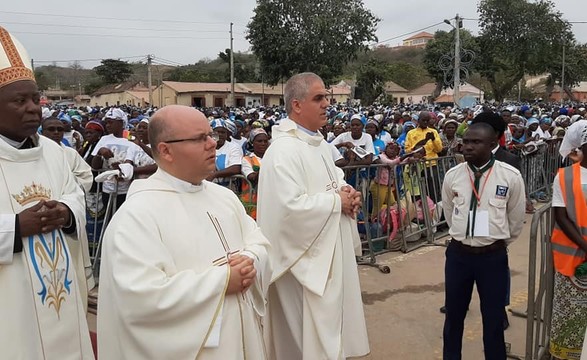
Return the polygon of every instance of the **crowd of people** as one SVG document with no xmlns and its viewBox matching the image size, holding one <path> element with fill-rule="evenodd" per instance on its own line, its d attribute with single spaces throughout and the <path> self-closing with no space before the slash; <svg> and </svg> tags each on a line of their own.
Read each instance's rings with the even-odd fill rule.
<svg viewBox="0 0 587 360">
<path fill-rule="evenodd" d="M 24 47 L 1 27 L 0 36 L 5 57 L 0 62 L 0 163 L 3 191 L 0 196 L 0 278 L 4 291 L 0 301 L 5 326 L 0 326 L 0 345 L 6 358 L 94 359 L 86 317 L 88 290 L 95 286 L 89 251 L 92 234 L 104 233 L 98 302 L 97 346 L 100 356 L 109 359 L 135 358 L 262 359 L 342 359 L 370 353 L 356 261 L 362 250 L 357 222 L 365 200 L 370 203 L 369 222 L 378 215 L 378 208 L 395 202 L 403 193 L 398 166 L 418 162 L 423 166 L 421 176 L 433 177 L 426 192 L 433 203 L 441 204 L 451 240 L 445 256 L 446 296 L 443 358 L 460 360 L 465 317 L 475 283 L 481 300 L 486 359 L 506 359 L 504 332 L 509 294 L 508 245 L 520 235 L 525 213 L 532 210 L 520 168 L 520 155 L 527 156 L 544 143 L 560 141 L 560 155 L 576 163 L 559 171 L 554 181 L 553 206 L 557 225 L 553 234 L 555 300 L 551 353 L 561 359 L 580 357 L 587 320 L 587 263 L 587 204 L 587 123 L 584 106 L 556 106 L 552 104 L 481 106 L 466 110 L 415 105 L 353 107 L 329 103 L 323 79 L 312 73 L 295 74 L 284 86 L 284 107 L 204 109 L 172 105 L 157 109 L 139 109 L 128 106 L 64 108 L 41 107 L 39 93 Z M 456 159 L 448 171 L 437 166 L 442 156 Z M 366 193 L 359 188 L 363 177 L 371 182 Z M 109 221 L 100 230 L 100 219 Z"/>
</svg>

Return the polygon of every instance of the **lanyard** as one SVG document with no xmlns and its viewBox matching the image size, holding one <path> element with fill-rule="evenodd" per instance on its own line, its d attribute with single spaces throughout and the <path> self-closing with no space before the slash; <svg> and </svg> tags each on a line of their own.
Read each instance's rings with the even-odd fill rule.
<svg viewBox="0 0 587 360">
<path fill-rule="evenodd" d="M 484 182 L 482 187 L 481 188 L 479 193 L 475 187 L 473 177 L 472 177 L 469 169 L 467 168 L 468 170 L 470 182 L 473 190 L 473 192 L 477 200 L 477 207 L 480 207 L 481 199 L 480 193 L 481 194 L 482 194 L 484 190 L 488 180 L 492 172 L 493 168 L 493 165 L 489 170 L 489 171 Z"/>
</svg>

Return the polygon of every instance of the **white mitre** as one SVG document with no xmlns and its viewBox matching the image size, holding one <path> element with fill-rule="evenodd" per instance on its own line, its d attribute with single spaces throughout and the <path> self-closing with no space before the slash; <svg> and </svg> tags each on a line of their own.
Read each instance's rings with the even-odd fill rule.
<svg viewBox="0 0 587 360">
<path fill-rule="evenodd" d="M 24 80 L 30 80 L 35 81 L 34 74 L 30 58 L 27 52 L 20 42 L 5 29 L 0 26 L 0 42 L 2 46 L 0 49 L 0 87 L 2 87 L 17 81 Z"/>
</svg>

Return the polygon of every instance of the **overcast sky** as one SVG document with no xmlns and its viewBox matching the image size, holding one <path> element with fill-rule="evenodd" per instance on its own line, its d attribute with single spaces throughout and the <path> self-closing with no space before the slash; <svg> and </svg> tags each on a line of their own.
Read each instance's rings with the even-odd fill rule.
<svg viewBox="0 0 587 360">
<path fill-rule="evenodd" d="M 16 36 L 24 45 L 37 66 L 49 64 L 56 60 L 59 65 L 65 66 L 78 59 L 83 67 L 90 68 L 98 64 L 101 58 L 119 58 L 129 61 L 139 61 L 149 54 L 154 55 L 159 62 L 170 64 L 190 64 L 204 58 L 216 58 L 218 53 L 229 47 L 229 23 L 234 21 L 234 51 L 248 51 L 249 45 L 245 38 L 246 24 L 251 20 L 256 0 L 221 0 L 213 1 L 191 0 L 103 0 L 99 1 L 76 0 L 28 0 L 17 2 L 4 2 L 0 14 L 0 24 Z M 410 33 L 454 17 L 456 13 L 465 18 L 477 19 L 477 2 L 469 0 L 440 1 L 436 0 L 364 0 L 365 6 L 382 19 L 377 30 L 378 40 L 390 45 L 397 45 Z M 556 6 L 568 21 L 582 21 L 581 10 L 585 9 L 585 0 L 555 0 Z M 587 24 L 573 24 L 573 30 L 577 39 L 582 42 L 587 42 Z M 464 21 L 464 27 L 477 32 L 477 22 L 473 20 Z M 448 25 L 442 24 L 425 30 L 432 33 L 438 29 L 451 30 Z M 533 21 L 521 15 L 519 21 Z"/>
</svg>

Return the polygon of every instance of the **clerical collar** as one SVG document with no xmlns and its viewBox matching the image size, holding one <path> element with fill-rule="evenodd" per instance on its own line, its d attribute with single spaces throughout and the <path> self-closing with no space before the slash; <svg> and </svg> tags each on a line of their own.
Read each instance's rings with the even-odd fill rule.
<svg viewBox="0 0 587 360">
<path fill-rule="evenodd" d="M 313 136 L 317 134 L 319 132 L 315 131 L 312 131 L 296 123 L 298 128 L 299 129 L 309 135 Z"/>
<path fill-rule="evenodd" d="M 498 143 L 497 145 L 492 151 L 493 154 L 495 155 L 498 150 L 499 150 L 500 146 Z"/>
<path fill-rule="evenodd" d="M 20 149 L 25 143 L 28 139 L 29 138 L 27 138 L 21 142 L 15 141 L 4 136 L 0 134 L 0 139 L 4 140 L 6 143 L 13 147 L 17 149 Z"/>
<path fill-rule="evenodd" d="M 163 170 L 160 166 L 157 171 L 161 173 L 163 177 L 165 177 L 172 187 L 182 192 L 193 193 L 200 191 L 203 189 L 202 183 L 195 185 L 191 183 L 176 177 Z"/>
</svg>

